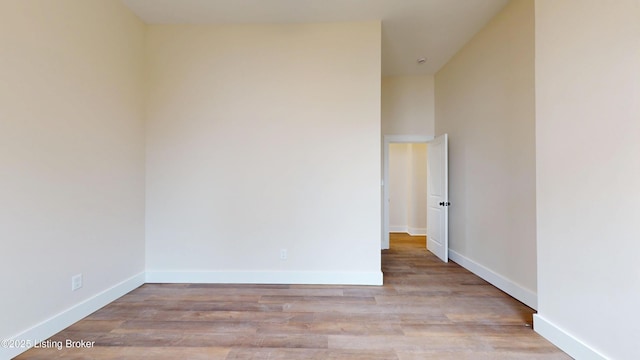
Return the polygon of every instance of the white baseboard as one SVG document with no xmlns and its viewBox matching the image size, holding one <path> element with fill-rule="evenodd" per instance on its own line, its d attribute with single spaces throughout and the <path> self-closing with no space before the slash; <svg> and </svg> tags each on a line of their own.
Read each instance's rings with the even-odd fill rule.
<svg viewBox="0 0 640 360">
<path fill-rule="evenodd" d="M 389 228 L 389 232 L 394 233 L 407 233 L 412 236 L 426 236 L 426 228 L 416 228 L 405 226 L 390 226 Z"/>
<path fill-rule="evenodd" d="M 19 347 L 0 348 L 0 359 L 10 359 L 26 351 L 36 343 L 45 340 L 115 300 L 142 285 L 145 278 L 144 271 L 110 288 L 103 291 L 88 299 L 42 322 L 11 338 L 11 341 L 16 340 L 20 343 L 27 344 L 31 346 Z"/>
<path fill-rule="evenodd" d="M 178 271 L 146 271 L 146 283 L 222 283 L 245 284 L 307 284 L 330 285 L 383 285 L 383 275 L 381 271 L 369 272 L 328 272 L 272 271 L 261 272 L 257 271 L 249 271 L 245 272 L 239 271 L 234 272 L 222 271 L 201 271 L 203 272 L 191 271 L 186 272 Z"/>
<path fill-rule="evenodd" d="M 426 233 L 427 229 L 425 228 L 415 228 L 409 227 L 407 232 L 408 232 L 409 235 L 414 236 L 426 236 Z"/>
<path fill-rule="evenodd" d="M 406 226 L 390 225 L 389 228 L 389 232 L 398 233 L 408 233 L 408 227 Z"/>
<path fill-rule="evenodd" d="M 537 309 L 537 294 L 529 289 L 525 288 L 509 279 L 478 263 L 450 249 L 449 250 L 449 258 L 453 261 L 505 292 L 533 309 Z"/>
<path fill-rule="evenodd" d="M 607 358 L 583 342 L 538 314 L 534 314 L 534 331 L 535 331 L 562 350 L 575 359 L 586 360 L 606 360 Z"/>
</svg>

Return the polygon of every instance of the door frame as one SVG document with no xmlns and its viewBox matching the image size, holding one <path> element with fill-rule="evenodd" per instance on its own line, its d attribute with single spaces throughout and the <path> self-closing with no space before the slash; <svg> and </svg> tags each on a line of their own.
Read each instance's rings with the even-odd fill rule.
<svg viewBox="0 0 640 360">
<path fill-rule="evenodd" d="M 388 185 L 389 181 L 389 148 L 391 143 L 424 143 L 426 144 L 433 140 L 435 137 L 431 135 L 383 135 L 383 164 L 382 171 L 383 171 L 381 184 L 382 188 L 382 197 L 381 201 L 382 205 L 382 224 L 381 245 L 381 249 L 388 249 L 389 247 L 389 196 L 389 189 Z"/>
</svg>

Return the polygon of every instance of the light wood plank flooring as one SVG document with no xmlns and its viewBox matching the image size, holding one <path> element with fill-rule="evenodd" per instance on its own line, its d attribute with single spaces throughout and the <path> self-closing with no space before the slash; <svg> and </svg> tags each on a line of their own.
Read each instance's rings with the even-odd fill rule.
<svg viewBox="0 0 640 360">
<path fill-rule="evenodd" d="M 391 239 L 391 249 L 383 252 L 384 286 L 221 285 L 195 284 L 146 284 L 52 337 L 52 341 L 80 340 L 95 341 L 95 347 L 88 349 L 31 349 L 17 359 L 368 359 L 571 359 L 532 330 L 532 310 L 454 263 L 443 264 L 425 249 L 425 238 L 393 233 Z"/>
</svg>

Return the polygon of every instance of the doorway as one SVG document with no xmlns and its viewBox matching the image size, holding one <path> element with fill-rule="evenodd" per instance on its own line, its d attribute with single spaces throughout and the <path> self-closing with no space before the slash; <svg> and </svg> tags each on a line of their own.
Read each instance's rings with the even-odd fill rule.
<svg viewBox="0 0 640 360">
<path fill-rule="evenodd" d="M 427 143 L 391 143 L 389 147 L 389 198 L 388 202 L 389 210 L 389 233 L 406 233 L 413 236 L 426 236 L 427 184 Z"/>
<path fill-rule="evenodd" d="M 383 158 L 382 234 L 381 249 L 389 249 L 389 232 L 403 232 L 415 235 L 426 235 L 426 216 L 427 200 L 426 191 L 427 143 L 432 140 L 433 136 L 397 135 L 384 135 Z M 422 180 L 422 184 L 417 183 Z"/>
</svg>

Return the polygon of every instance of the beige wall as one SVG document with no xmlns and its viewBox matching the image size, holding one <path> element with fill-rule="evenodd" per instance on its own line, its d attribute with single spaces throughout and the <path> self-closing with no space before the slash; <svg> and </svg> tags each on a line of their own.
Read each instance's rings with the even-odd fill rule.
<svg viewBox="0 0 640 360">
<path fill-rule="evenodd" d="M 144 271 L 144 153 L 142 80 L 145 26 L 118 1 L 80 0 L 38 1 L 0 1 L 0 200 L 0 237 L 3 248 L 0 252 L 0 281 L 3 285 L 0 300 L 0 338 L 6 339 L 56 315 Z M 79 273 L 84 274 L 84 288 L 71 292 L 71 276 Z M 0 358 L 11 357 L 15 349 L 1 348 Z M 65 318 L 55 326 L 67 326 Z"/>
<path fill-rule="evenodd" d="M 410 145 L 411 151 L 410 185 L 411 195 L 409 199 L 408 224 L 409 233 L 417 235 L 426 235 L 427 221 L 426 213 L 427 203 L 427 152 L 428 144 L 415 143 Z"/>
<path fill-rule="evenodd" d="M 426 75 L 424 76 L 396 76 L 384 77 L 382 80 L 382 135 L 417 135 L 432 136 L 434 133 L 434 79 L 432 75 Z"/>
<path fill-rule="evenodd" d="M 381 281 L 379 233 L 380 225 L 380 23 L 343 23 L 338 24 L 243 25 L 230 26 L 149 26 L 148 45 L 150 91 L 147 130 L 147 260 L 148 280 L 163 281 L 377 283 Z M 280 260 L 280 249 L 288 249 L 288 260 Z"/>
<path fill-rule="evenodd" d="M 451 205 L 450 209 L 449 242 L 453 260 L 471 265 L 482 272 L 474 271 L 520 300 L 535 308 L 536 276 L 535 169 L 534 40 L 534 2 L 528 1 L 512 1 L 435 75 L 435 90 L 436 134 L 449 133 L 449 190 Z"/>
<path fill-rule="evenodd" d="M 640 2 L 636 0 L 601 1 L 593 0 L 536 0 L 536 136 L 538 232 L 538 274 L 539 316 L 536 320 L 536 329 L 574 357 L 581 359 L 634 359 L 639 355 L 640 324 L 636 321 L 640 294 L 640 269 L 638 262 L 640 241 Z"/>
<path fill-rule="evenodd" d="M 389 143 L 389 203 L 389 232 L 406 232 L 408 225 L 408 213 L 409 207 L 407 203 L 410 192 L 410 175 L 411 157 L 410 144 L 399 143 L 394 145 Z"/>
</svg>

